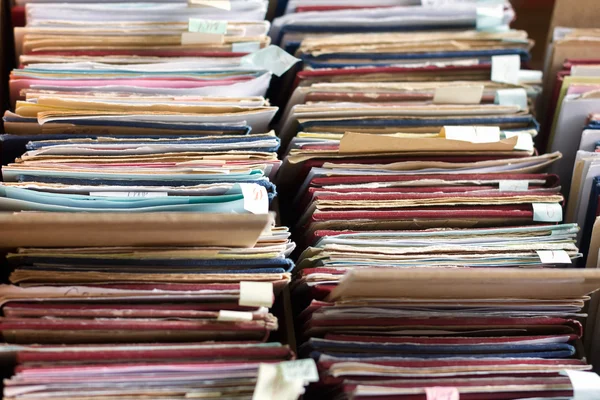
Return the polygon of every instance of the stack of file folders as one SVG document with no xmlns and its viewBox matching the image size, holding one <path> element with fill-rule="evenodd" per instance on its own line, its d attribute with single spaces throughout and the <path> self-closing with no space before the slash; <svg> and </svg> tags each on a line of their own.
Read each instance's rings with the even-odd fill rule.
<svg viewBox="0 0 600 400">
<path fill-rule="evenodd" d="M 302 60 L 278 128 L 284 160 L 276 181 L 283 198 L 284 221 L 291 227 L 300 249 L 292 285 L 300 356 L 317 360 L 321 379 L 306 394 L 311 398 L 334 399 L 470 399 L 565 398 L 573 395 L 575 380 L 559 373 L 564 370 L 590 370 L 581 347 L 583 304 L 600 285 L 598 272 L 572 269 L 582 257 L 575 243 L 580 229 L 576 224 L 562 224 L 564 200 L 559 177 L 547 170 L 562 157 L 559 151 L 540 155 L 535 146 L 539 129 L 534 112 L 542 82 L 540 72 L 525 70 L 532 44 L 525 33 L 507 28 L 512 10 L 501 1 L 483 10 L 480 4 L 452 5 L 453 9 L 410 4 L 388 8 L 375 2 L 373 10 L 327 9 L 333 2 L 305 5 L 290 1 L 286 15 L 274 21 L 270 37 Z M 415 16 L 414 27 L 381 23 L 366 24 L 370 13 L 394 17 L 394 10 Z M 349 17 L 324 29 L 310 26 L 311 12 L 316 20 L 337 15 Z M 560 289 L 568 276 L 578 282 Z M 440 14 L 457 16 L 440 23 Z M 486 26 L 492 14 L 497 27 Z"/>
<path fill-rule="evenodd" d="M 288 258 L 295 246 L 287 229 L 275 224 L 277 192 L 273 180 L 281 164 L 276 155 L 281 142 L 268 127 L 277 110 L 265 97 L 272 74 L 281 74 L 296 61 L 269 44 L 266 1 L 193 0 L 148 2 L 23 2 L 27 25 L 14 29 L 18 68 L 10 74 L 11 111 L 5 112 L 0 193 L 1 225 L 0 246 L 11 249 L 6 258 L 9 284 L 0 287 L 3 314 L 0 325 L 5 350 L 17 353 L 17 373 L 5 383 L 4 397 L 14 399 L 57 397 L 68 399 L 161 398 L 251 399 L 279 381 L 286 361 L 296 358 L 290 347 L 276 342 L 286 336 L 280 329 L 283 323 L 271 311 L 275 297 L 283 297 L 294 263 Z M 273 394 L 278 399 L 296 399 L 303 392 L 304 380 L 288 376 Z"/>
</svg>

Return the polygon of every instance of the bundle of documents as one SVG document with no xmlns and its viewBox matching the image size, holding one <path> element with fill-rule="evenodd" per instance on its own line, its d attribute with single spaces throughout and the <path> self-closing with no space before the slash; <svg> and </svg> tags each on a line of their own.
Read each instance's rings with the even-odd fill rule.
<svg viewBox="0 0 600 400">
<path fill-rule="evenodd" d="M 271 35 L 274 42 L 292 54 L 306 37 L 344 33 L 405 32 L 409 31 L 414 32 L 436 30 L 466 30 L 481 26 L 507 25 L 514 17 L 514 13 L 508 1 L 497 1 L 490 7 L 485 10 L 489 18 L 482 15 L 482 8 L 474 2 L 461 2 L 457 4 L 446 2 L 435 4 L 435 2 L 415 0 L 377 0 L 373 2 L 328 0 L 288 0 L 285 10 L 285 15 L 274 20 Z"/>
<path fill-rule="evenodd" d="M 17 353 L 18 373 L 5 384 L 4 398 L 26 399 L 60 395 L 70 399 L 151 396 L 169 399 L 196 397 L 249 399 L 258 388 L 264 363 L 275 365 L 295 357 L 290 348 L 277 343 L 263 344 L 278 327 L 278 318 L 269 312 L 274 300 L 288 284 L 293 263 L 287 258 L 294 248 L 286 228 L 275 227 L 270 214 L 257 215 L 177 213 L 109 214 L 18 213 L 0 215 L 4 229 L 0 239 L 3 246 L 17 247 L 7 255 L 11 285 L 0 285 L 3 318 L 0 322 L 2 337 L 9 345 L 2 350 Z M 285 390 L 293 390 L 294 398 L 303 392 L 304 380 L 292 380 Z"/>
<path fill-rule="evenodd" d="M 355 269 L 347 273 L 339 285 L 328 294 L 324 301 L 315 301 L 299 315 L 306 340 L 299 353 L 317 359 L 321 380 L 308 392 L 316 398 L 367 399 L 459 398 L 478 398 L 503 399 L 545 398 L 554 399 L 571 398 L 583 379 L 591 385 L 598 376 L 583 372 L 592 368 L 579 358 L 572 358 L 578 351 L 575 342 L 583 332 L 578 319 L 588 294 L 600 287 L 600 272 L 593 270 L 532 270 L 515 272 L 509 269 L 466 270 L 423 268 L 384 268 L 380 269 Z"/>
</svg>

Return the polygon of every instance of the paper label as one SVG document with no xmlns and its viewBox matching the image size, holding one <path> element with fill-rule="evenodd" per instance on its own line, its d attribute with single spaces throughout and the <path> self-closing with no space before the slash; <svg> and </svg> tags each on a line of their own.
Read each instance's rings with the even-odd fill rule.
<svg viewBox="0 0 600 400">
<path fill-rule="evenodd" d="M 229 11 L 231 8 L 231 4 L 229 0 L 188 0 L 188 6 L 195 7 L 210 7 Z"/>
<path fill-rule="evenodd" d="M 286 51 L 275 45 L 270 45 L 270 46 L 245 56 L 241 60 L 241 65 L 256 67 L 269 71 L 278 76 L 281 76 L 300 60 L 286 52 Z"/>
<path fill-rule="evenodd" d="M 237 43 L 232 43 L 232 52 L 237 53 L 252 53 L 259 50 L 261 45 L 260 42 L 235 42 Z"/>
<path fill-rule="evenodd" d="M 433 100 L 433 104 L 480 104 L 484 90 L 484 85 L 479 85 L 477 86 L 445 86 L 436 88 Z"/>
<path fill-rule="evenodd" d="M 447 138 L 445 139 L 467 141 L 473 143 L 487 143 L 500 141 L 500 131 L 499 127 L 475 126 L 443 126 L 443 135 Z"/>
<path fill-rule="evenodd" d="M 304 392 L 304 382 L 301 380 L 285 381 L 281 376 L 280 370 L 277 366 L 277 364 L 259 364 L 258 375 L 256 384 L 253 395 L 252 400 L 297 400 Z"/>
<path fill-rule="evenodd" d="M 495 97 L 495 103 L 500 105 L 507 106 L 518 106 L 522 110 L 528 110 L 528 99 L 526 90 L 522 88 L 517 88 L 515 89 L 502 89 L 497 91 Z"/>
<path fill-rule="evenodd" d="M 227 21 L 211 20 L 195 18 L 189 18 L 188 32 L 205 33 L 221 35 L 226 34 L 227 30 Z"/>
<path fill-rule="evenodd" d="M 538 70 L 520 70 L 518 73 L 518 83 L 523 84 L 530 84 L 541 83 L 543 78 L 543 72 Z"/>
<path fill-rule="evenodd" d="M 301 359 L 279 363 L 279 366 L 283 379 L 287 381 L 300 380 L 304 382 L 319 382 L 319 376 L 316 364 L 314 360 L 311 358 L 309 359 Z"/>
<path fill-rule="evenodd" d="M 183 32 L 181 36 L 181 45 L 204 44 L 219 44 L 223 43 L 224 39 L 223 35 L 217 34 L 206 33 L 188 32 Z"/>
<path fill-rule="evenodd" d="M 534 145 L 532 136 L 528 133 L 508 132 L 505 131 L 504 134 L 506 138 L 510 138 L 515 136 L 519 136 L 517 142 L 514 148 L 515 150 L 532 151 L 534 150 Z"/>
<path fill-rule="evenodd" d="M 595 400 L 600 399 L 600 377 L 596 374 L 592 372 L 569 370 L 561 371 L 561 375 L 565 375 L 568 376 L 572 383 L 574 393 L 572 399 L 575 400 Z"/>
<path fill-rule="evenodd" d="M 540 259 L 542 264 L 572 264 L 571 260 L 567 252 L 563 250 L 545 251 L 540 250 L 536 251 Z"/>
<path fill-rule="evenodd" d="M 563 213 L 562 206 L 557 203 L 533 203 L 533 220 L 541 222 L 562 222 L 563 217 Z"/>
<path fill-rule="evenodd" d="M 503 23 L 504 15 L 504 4 L 498 4 L 492 5 L 478 6 L 476 10 L 476 29 L 479 31 L 488 31 L 508 30 Z"/>
<path fill-rule="evenodd" d="M 89 194 L 90 196 L 105 197 L 116 197 L 137 198 L 149 198 L 168 197 L 168 192 L 90 192 Z"/>
<path fill-rule="evenodd" d="M 527 191 L 528 189 L 528 181 L 526 180 L 503 180 L 499 181 L 499 190 L 502 191 Z"/>
<path fill-rule="evenodd" d="M 253 314 L 250 312 L 244 312 L 225 310 L 220 310 L 217 319 L 219 321 L 241 321 L 239 322 L 248 321 L 253 321 Z"/>
<path fill-rule="evenodd" d="M 453 387 L 428 387 L 430 388 L 425 388 L 426 400 L 459 400 L 459 392 L 457 388 Z"/>
<path fill-rule="evenodd" d="M 240 185 L 244 199 L 244 209 L 249 212 L 255 214 L 267 214 L 269 211 L 269 206 L 268 195 L 266 189 L 262 185 L 254 184 L 240 183 Z"/>
<path fill-rule="evenodd" d="M 496 82 L 518 84 L 519 80 L 519 74 L 521 63 L 520 57 L 517 55 L 506 55 L 504 56 L 492 56 L 492 65 L 491 80 Z"/>
<path fill-rule="evenodd" d="M 273 304 L 273 286 L 272 282 L 254 282 L 250 281 L 248 282 L 242 281 L 240 284 L 240 290 L 239 305 L 242 306 L 265 307 L 271 307 Z"/>
</svg>

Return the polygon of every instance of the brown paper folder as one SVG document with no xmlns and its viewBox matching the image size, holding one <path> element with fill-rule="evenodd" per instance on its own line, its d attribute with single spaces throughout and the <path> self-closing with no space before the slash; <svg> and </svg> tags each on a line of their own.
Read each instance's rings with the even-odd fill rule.
<svg viewBox="0 0 600 400">
<path fill-rule="evenodd" d="M 185 213 L 151 213 L 129 214 L 105 213 L 67 213 L 23 212 L 21 213 L 0 213 L 0 247 L 6 248 L 21 247 L 145 246 L 158 246 L 162 245 L 189 246 L 253 247 L 260 235 L 269 225 L 274 217 L 268 214 L 257 215 L 251 214 L 207 214 Z"/>
<path fill-rule="evenodd" d="M 457 299 L 480 298 L 510 298 L 551 299 L 581 297 L 600 289 L 600 270 L 588 269 L 564 269 L 517 270 L 504 268 L 470 269 L 449 269 L 427 268 L 403 269 L 377 269 L 350 270 L 330 295 L 328 301 L 335 301 L 341 299 L 364 297 L 391 298 L 453 298 Z"/>
</svg>

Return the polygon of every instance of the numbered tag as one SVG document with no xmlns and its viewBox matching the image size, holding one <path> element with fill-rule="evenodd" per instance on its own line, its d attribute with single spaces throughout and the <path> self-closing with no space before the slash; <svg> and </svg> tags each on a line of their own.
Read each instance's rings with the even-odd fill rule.
<svg viewBox="0 0 600 400">
<path fill-rule="evenodd" d="M 300 60 L 285 51 L 277 46 L 272 45 L 248 55 L 242 57 L 241 62 L 242 65 L 256 67 L 270 71 L 277 76 L 281 76 L 295 64 L 300 61 Z"/>
<path fill-rule="evenodd" d="M 189 18 L 188 30 L 189 32 L 204 33 L 222 35 L 226 34 L 227 30 L 227 21 L 210 20 L 195 18 Z"/>
<path fill-rule="evenodd" d="M 269 206 L 268 195 L 266 190 L 262 185 L 254 184 L 240 183 L 240 185 L 244 199 L 244 209 L 249 212 L 255 214 L 267 214 L 269 211 Z"/>
<path fill-rule="evenodd" d="M 499 181 L 499 190 L 502 191 L 527 191 L 528 189 L 528 181 L 526 180 L 503 180 Z"/>
<path fill-rule="evenodd" d="M 239 306 L 266 307 L 271 307 L 273 304 L 273 286 L 272 282 L 254 282 L 250 281 L 248 282 L 242 281 L 240 284 L 240 289 Z"/>
<path fill-rule="evenodd" d="M 459 392 L 457 388 L 453 387 L 428 387 L 430 388 L 425 388 L 426 400 L 459 400 Z"/>
<path fill-rule="evenodd" d="M 504 132 L 505 138 L 512 138 L 510 137 L 518 136 L 517 142 L 513 150 L 531 151 L 530 152 L 534 150 L 534 145 L 532 136 L 528 133 L 508 132 Z"/>
<path fill-rule="evenodd" d="M 533 203 L 533 220 L 540 222 L 562 222 L 563 216 L 563 210 L 561 205 L 557 203 Z"/>
<path fill-rule="evenodd" d="M 250 312 L 244 312 L 224 310 L 220 310 L 217 319 L 219 321 L 236 321 L 234 322 L 253 321 L 253 314 Z"/>
<path fill-rule="evenodd" d="M 483 84 L 478 86 L 445 86 L 436 88 L 433 100 L 433 104 L 480 104 L 484 90 Z"/>
<path fill-rule="evenodd" d="M 282 362 L 278 365 L 280 369 L 283 379 L 287 381 L 301 380 L 304 382 L 319 382 L 319 376 L 316 364 L 312 358 L 308 359 L 304 359 Z"/>
<path fill-rule="evenodd" d="M 99 197 L 111 197 L 132 198 L 151 198 L 168 197 L 168 192 L 90 192 L 89 195 Z"/>
<path fill-rule="evenodd" d="M 538 250 L 540 251 L 536 251 L 539 257 L 542 264 L 571 264 L 572 262 L 567 252 L 563 250 L 547 251 Z"/>
<path fill-rule="evenodd" d="M 521 58 L 517 55 L 506 55 L 504 56 L 492 56 L 492 64 L 491 81 L 497 82 L 515 84 L 519 84 L 519 74 L 521 63 Z"/>
</svg>

